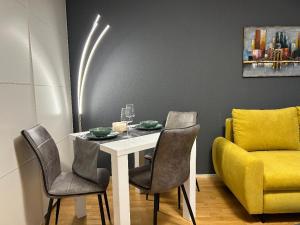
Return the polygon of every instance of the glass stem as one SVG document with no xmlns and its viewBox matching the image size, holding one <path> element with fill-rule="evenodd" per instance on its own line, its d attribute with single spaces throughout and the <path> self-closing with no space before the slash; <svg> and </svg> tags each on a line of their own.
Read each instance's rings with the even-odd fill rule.
<svg viewBox="0 0 300 225">
<path fill-rule="evenodd" d="M 127 121 L 127 136 L 129 136 L 129 123 Z"/>
</svg>

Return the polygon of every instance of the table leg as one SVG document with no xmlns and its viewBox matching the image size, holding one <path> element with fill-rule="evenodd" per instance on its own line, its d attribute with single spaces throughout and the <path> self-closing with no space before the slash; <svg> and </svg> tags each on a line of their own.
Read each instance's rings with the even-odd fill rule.
<svg viewBox="0 0 300 225">
<path fill-rule="evenodd" d="M 145 164 L 144 156 L 144 152 L 140 151 L 141 152 L 136 152 L 134 153 L 134 157 L 135 165 L 133 166 L 138 167 Z"/>
<path fill-rule="evenodd" d="M 135 168 L 140 166 L 140 152 L 135 152 L 134 155 L 134 163 L 135 161 L 134 166 Z M 136 188 L 135 187 L 136 192 L 141 193 L 140 189 Z"/>
<path fill-rule="evenodd" d="M 85 197 L 81 196 L 80 197 L 76 197 L 74 198 L 75 202 L 75 214 L 77 218 L 81 218 L 85 216 L 86 216 L 86 201 Z"/>
<path fill-rule="evenodd" d="M 84 196 L 79 196 L 81 197 L 76 197 L 74 198 L 75 204 L 75 214 L 77 218 L 81 218 L 86 216 L 86 200 Z M 73 148 L 74 141 L 71 137 L 69 140 L 70 148 L 71 148 L 70 151 L 74 153 L 74 146 Z"/>
<path fill-rule="evenodd" d="M 196 174 L 196 139 L 191 150 L 190 167 L 190 176 L 189 178 L 184 184 L 190 203 L 195 219 L 196 217 Z M 184 200 L 183 209 L 183 217 L 189 220 L 191 220 L 189 212 L 185 201 Z"/>
<path fill-rule="evenodd" d="M 143 152 L 135 152 L 134 154 L 134 158 L 135 162 L 134 167 L 138 167 L 142 165 L 144 165 L 144 156 Z M 140 193 L 144 193 L 144 191 L 140 190 L 142 189 L 136 188 L 135 187 L 136 192 Z"/>
<path fill-rule="evenodd" d="M 139 167 L 140 165 L 140 152 L 135 152 L 134 155 L 135 164 L 134 165 L 135 167 Z"/>
<path fill-rule="evenodd" d="M 130 225 L 130 210 L 129 191 L 128 168 L 128 155 L 116 156 L 118 155 L 111 155 L 112 169 L 112 176 L 113 198 L 114 221 L 114 225 Z"/>
</svg>

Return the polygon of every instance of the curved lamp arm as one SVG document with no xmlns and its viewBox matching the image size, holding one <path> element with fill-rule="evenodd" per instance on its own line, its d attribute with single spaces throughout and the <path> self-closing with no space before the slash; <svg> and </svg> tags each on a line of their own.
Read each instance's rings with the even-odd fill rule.
<svg viewBox="0 0 300 225">
<path fill-rule="evenodd" d="M 90 53 L 87 60 L 83 75 L 80 91 L 79 111 L 79 114 L 82 114 L 82 100 L 84 91 L 85 83 L 87 75 L 90 65 L 91 61 L 98 46 L 102 39 L 105 35 L 109 29 L 110 27 L 108 24 L 104 29 L 99 36 L 97 40 L 94 44 Z"/>
<path fill-rule="evenodd" d="M 78 117 L 79 131 L 82 131 L 81 119 L 82 115 L 82 101 L 84 90 L 85 83 L 90 64 L 96 50 L 99 44 L 106 33 L 110 27 L 108 24 L 100 34 L 93 46 L 90 53 L 89 54 L 87 60 L 86 59 L 87 52 L 89 48 L 91 40 L 92 37 L 98 25 L 98 23 L 100 19 L 101 18 L 99 14 L 98 14 L 95 20 L 88 36 L 85 43 L 81 57 L 79 67 L 78 75 L 77 92 L 78 113 Z"/>
<path fill-rule="evenodd" d="M 77 92 L 77 93 L 78 113 L 81 114 L 79 107 L 80 101 L 80 97 L 81 87 L 83 72 L 84 64 L 86 57 L 87 51 L 89 47 L 91 39 L 98 25 L 98 23 L 100 19 L 101 18 L 99 14 L 98 14 L 95 20 L 88 36 L 85 43 L 82 53 L 80 61 L 78 75 Z"/>
</svg>

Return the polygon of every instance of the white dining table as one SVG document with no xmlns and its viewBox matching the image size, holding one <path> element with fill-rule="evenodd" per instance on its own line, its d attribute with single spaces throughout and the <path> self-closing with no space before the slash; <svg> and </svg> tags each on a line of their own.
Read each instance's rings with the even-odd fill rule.
<svg viewBox="0 0 300 225">
<path fill-rule="evenodd" d="M 135 167 L 139 166 L 139 154 L 141 151 L 155 147 L 159 137 L 160 133 L 158 132 L 136 137 L 114 141 L 113 139 L 109 142 L 99 144 L 99 150 L 111 154 L 112 182 L 113 208 L 114 221 L 114 225 L 130 225 L 130 202 L 128 166 L 128 155 L 134 152 L 135 160 Z M 192 148 L 190 160 L 190 177 L 184 184 L 190 203 L 192 209 L 196 218 L 196 186 L 195 182 L 196 176 L 196 141 L 195 141 Z M 86 215 L 86 210 L 85 197 L 76 197 L 75 202 L 75 213 L 78 218 L 80 218 Z M 185 219 L 190 220 L 189 212 L 186 204 L 184 200 L 183 209 L 183 216 Z M 75 140 L 76 137 L 84 134 L 84 132 L 79 133 L 73 133 L 69 136 L 71 141 Z"/>
</svg>

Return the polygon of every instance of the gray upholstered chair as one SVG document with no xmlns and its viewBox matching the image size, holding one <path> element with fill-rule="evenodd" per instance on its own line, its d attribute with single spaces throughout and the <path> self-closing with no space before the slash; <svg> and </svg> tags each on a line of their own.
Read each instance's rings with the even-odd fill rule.
<svg viewBox="0 0 300 225">
<path fill-rule="evenodd" d="M 170 111 L 168 114 L 167 119 L 165 124 L 165 128 L 167 129 L 182 128 L 194 125 L 197 123 L 197 112 L 184 112 Z M 143 157 L 151 162 L 153 157 L 152 154 L 147 154 Z M 180 188 L 178 188 L 178 207 L 180 210 L 180 192 Z M 196 180 L 196 186 L 199 193 L 200 190 L 199 185 L 197 179 Z M 146 195 L 147 200 L 148 199 L 148 195 Z"/>
<path fill-rule="evenodd" d="M 192 220 L 194 225 L 196 224 L 194 216 L 183 184 L 189 178 L 190 170 L 190 156 L 192 147 L 200 128 L 199 124 L 184 128 L 162 130 L 153 157 L 151 164 L 135 168 L 129 171 L 129 182 L 146 193 L 154 194 L 154 207 L 153 224 L 157 225 L 157 212 L 159 209 L 159 199 L 160 193 L 167 192 L 176 187 L 181 187 Z"/>
<path fill-rule="evenodd" d="M 97 183 L 87 180 L 71 172 L 66 173 L 61 171 L 61 167 L 58 149 L 53 139 L 46 129 L 40 125 L 38 125 L 30 129 L 24 130 L 21 133 L 28 142 L 37 157 L 40 164 L 43 176 L 44 188 L 47 195 L 50 198 L 46 218 L 45 224 L 49 225 L 50 217 L 54 199 L 57 199 L 56 218 L 56 225 L 58 220 L 61 198 L 76 196 L 80 195 L 97 194 L 98 198 L 102 224 L 105 225 L 105 220 L 102 199 L 101 195 L 104 195 L 108 215 L 110 219 L 106 190 L 109 183 L 110 175 L 108 170 L 103 168 L 97 170 L 98 179 Z"/>
</svg>

